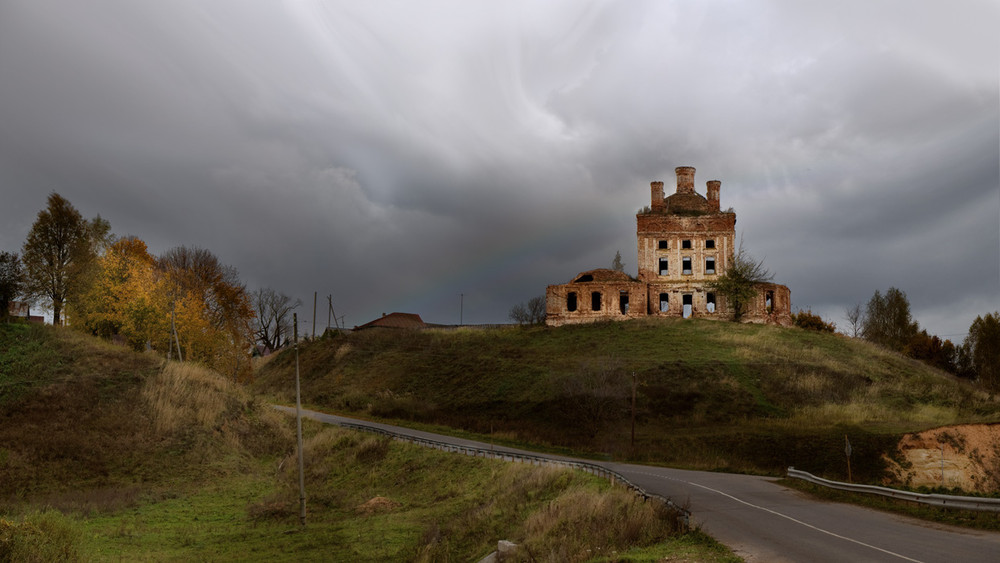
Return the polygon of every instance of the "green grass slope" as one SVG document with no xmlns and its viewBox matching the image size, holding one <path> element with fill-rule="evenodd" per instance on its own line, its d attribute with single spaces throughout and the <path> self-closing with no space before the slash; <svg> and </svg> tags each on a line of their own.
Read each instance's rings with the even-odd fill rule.
<svg viewBox="0 0 1000 563">
<path fill-rule="evenodd" d="M 854 339 L 798 329 L 693 320 L 660 320 L 559 327 L 406 331 L 363 331 L 303 343 L 300 348 L 303 401 L 313 406 L 346 413 L 451 427 L 515 442 L 569 448 L 594 454 L 704 468 L 779 472 L 789 465 L 835 477 L 844 474 L 844 436 L 849 434 L 854 450 L 854 477 L 875 479 L 882 470 L 881 454 L 891 453 L 899 433 L 959 422 L 996 420 L 1000 412 L 998 399 L 973 386 L 923 364 Z M 267 363 L 260 371 L 255 387 L 286 402 L 294 399 L 294 355 L 290 349 Z M 635 447 L 631 445 L 631 400 L 633 372 L 637 381 Z"/>
<path fill-rule="evenodd" d="M 294 453 L 293 421 L 219 375 L 194 365 L 163 362 L 154 356 L 135 353 L 68 330 L 22 325 L 0 325 L 0 561 L 256 561 L 433 561 L 478 559 L 504 538 L 523 544 L 522 559 L 580 561 L 595 553 L 652 561 L 659 557 L 683 557 L 693 561 L 734 561 L 733 555 L 699 533 L 679 534 L 675 515 L 655 503 L 646 503 L 624 490 L 582 473 L 449 454 L 306 422 L 305 470 L 308 502 L 308 526 L 299 526 L 297 457 Z"/>
</svg>

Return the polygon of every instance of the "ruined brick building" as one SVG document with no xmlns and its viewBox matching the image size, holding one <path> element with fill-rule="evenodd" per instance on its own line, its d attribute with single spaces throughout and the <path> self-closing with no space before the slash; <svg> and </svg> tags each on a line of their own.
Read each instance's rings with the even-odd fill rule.
<svg viewBox="0 0 1000 563">
<path fill-rule="evenodd" d="M 651 182 L 651 205 L 637 214 L 638 278 L 610 269 L 597 269 L 579 273 L 570 283 L 548 286 L 546 293 L 546 322 L 549 326 L 646 317 L 668 317 L 728 319 L 733 315 L 724 296 L 711 291 L 710 284 L 725 271 L 735 251 L 735 211 L 720 209 L 720 181 L 707 182 L 707 198 L 694 190 L 694 167 L 677 167 L 677 192 L 664 198 L 663 182 Z M 790 292 L 786 286 L 772 283 L 757 284 L 757 297 L 747 304 L 743 319 L 750 322 L 791 325 Z"/>
</svg>

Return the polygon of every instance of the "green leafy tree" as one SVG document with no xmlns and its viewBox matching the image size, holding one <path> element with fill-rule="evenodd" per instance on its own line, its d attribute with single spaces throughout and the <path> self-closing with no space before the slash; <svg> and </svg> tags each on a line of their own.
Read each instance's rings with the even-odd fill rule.
<svg viewBox="0 0 1000 563">
<path fill-rule="evenodd" d="M 32 299 L 47 299 L 52 310 L 54 324 L 59 324 L 65 301 L 73 296 L 77 281 L 93 255 L 92 235 L 95 231 L 92 224 L 83 219 L 80 213 L 63 197 L 54 192 L 49 195 L 47 207 L 39 212 L 23 246 L 22 259 L 25 271 L 25 291 Z"/>
<path fill-rule="evenodd" d="M 23 272 L 19 255 L 11 252 L 4 251 L 0 253 L 0 320 L 8 318 L 10 305 L 21 293 L 23 285 Z"/>
<path fill-rule="evenodd" d="M 994 391 L 1000 390 L 1000 312 L 995 312 L 984 316 L 978 316 L 970 326 L 969 333 L 962 345 L 960 355 L 960 365 L 964 359 L 966 369 L 985 387 Z"/>
<path fill-rule="evenodd" d="M 884 296 L 877 290 L 867 304 L 862 329 L 862 338 L 889 349 L 904 353 L 907 346 L 919 330 L 918 324 L 913 321 L 908 300 L 904 292 L 894 287 L 889 287 Z"/>
<path fill-rule="evenodd" d="M 613 260 L 612 267 L 613 270 L 624 273 L 625 265 L 622 259 L 620 251 L 616 251 L 616 254 Z"/>
<path fill-rule="evenodd" d="M 710 288 L 725 297 L 730 308 L 735 322 L 740 322 L 747 311 L 747 306 L 758 293 L 757 284 L 769 282 L 773 279 L 773 274 L 764 267 L 763 260 L 757 260 L 746 251 L 741 243 L 737 252 L 731 254 L 725 271 L 709 284 Z"/>
</svg>

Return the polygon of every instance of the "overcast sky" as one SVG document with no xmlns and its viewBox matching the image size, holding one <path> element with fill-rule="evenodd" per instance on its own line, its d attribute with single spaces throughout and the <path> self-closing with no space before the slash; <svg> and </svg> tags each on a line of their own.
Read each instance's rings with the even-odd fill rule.
<svg viewBox="0 0 1000 563">
<path fill-rule="evenodd" d="M 620 248 L 628 273 L 636 274 L 635 211 L 649 203 L 649 181 L 663 180 L 672 193 L 676 166 L 695 166 L 699 193 L 710 179 L 722 180 L 722 208 L 734 207 L 745 246 L 791 289 L 793 308 L 809 308 L 844 327 L 843 309 L 893 285 L 907 293 L 917 322 L 933 333 L 959 341 L 976 315 L 1000 309 L 1000 9 L 993 1 L 683 2 L 273 1 L 0 0 L 0 250 L 18 251 L 49 192 L 59 192 L 89 218 L 101 214 L 116 233 L 145 239 L 154 255 L 181 244 L 206 248 L 237 269 L 250 289 L 267 285 L 305 301 L 299 316 L 310 320 L 313 291 L 331 296 L 350 327 L 392 311 L 417 313 L 430 323 L 506 323 L 508 309 L 585 270 L 609 265 Z M 326 325 L 326 308 L 321 300 L 319 326 Z"/>
</svg>

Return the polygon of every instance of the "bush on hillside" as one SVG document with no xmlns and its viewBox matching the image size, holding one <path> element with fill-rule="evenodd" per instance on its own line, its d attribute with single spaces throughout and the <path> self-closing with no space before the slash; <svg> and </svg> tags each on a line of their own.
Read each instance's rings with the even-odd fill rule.
<svg viewBox="0 0 1000 563">
<path fill-rule="evenodd" d="M 64 515 L 54 510 L 30 515 L 20 522 L 0 518 L 0 561 L 6 562 L 43 563 L 59 561 L 77 561 L 81 560 L 77 544 L 80 535 Z"/>
<path fill-rule="evenodd" d="M 810 310 L 800 310 L 792 315 L 792 319 L 795 326 L 805 329 L 833 333 L 836 329 L 835 323 L 824 321 L 819 315 L 815 314 Z"/>
</svg>

